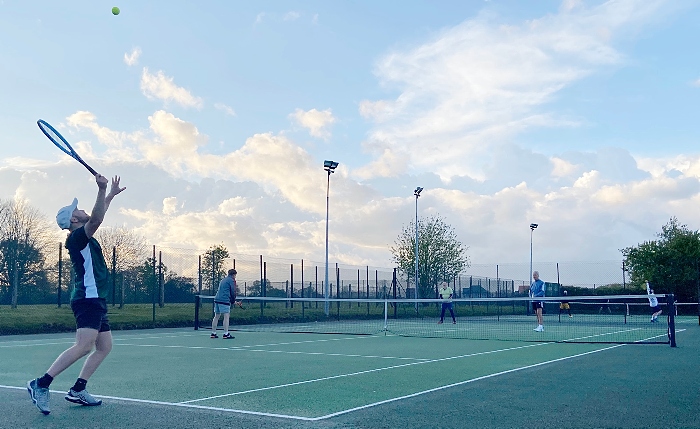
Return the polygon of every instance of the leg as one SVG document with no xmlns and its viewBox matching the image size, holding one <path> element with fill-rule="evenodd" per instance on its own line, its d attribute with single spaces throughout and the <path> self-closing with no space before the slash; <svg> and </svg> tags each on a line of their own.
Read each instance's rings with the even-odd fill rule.
<svg viewBox="0 0 700 429">
<path fill-rule="evenodd" d="M 540 306 L 536 311 L 538 325 L 543 325 L 543 320 L 542 309 Z"/>
<path fill-rule="evenodd" d="M 226 335 L 229 331 L 229 325 L 230 317 L 230 313 L 224 313 L 223 318 L 224 335 L 225 333 Z"/>
<path fill-rule="evenodd" d="M 454 312 L 452 306 L 450 306 L 449 309 L 450 313 L 452 317 L 453 323 L 456 323 L 456 320 Z"/>
<path fill-rule="evenodd" d="M 98 336 L 98 330 L 89 328 L 79 328 L 76 332 L 76 341 L 74 345 L 65 351 L 56 359 L 47 372 L 50 376 L 55 378 L 57 376 L 74 363 L 89 353 L 96 343 Z M 111 347 L 111 333 L 110 335 L 110 349 Z"/>
<path fill-rule="evenodd" d="M 220 314 L 219 313 L 215 313 L 215 315 L 212 321 L 212 335 L 216 334 L 216 331 Z"/>
<path fill-rule="evenodd" d="M 89 355 L 84 364 L 81 370 L 79 377 L 87 381 L 111 351 L 112 347 L 112 338 L 111 331 L 106 331 L 98 333 L 95 344 L 96 347 L 94 352 Z"/>
<path fill-rule="evenodd" d="M 445 304 L 442 304 L 440 319 L 439 323 L 442 323 L 444 318 L 445 310 Z"/>
</svg>

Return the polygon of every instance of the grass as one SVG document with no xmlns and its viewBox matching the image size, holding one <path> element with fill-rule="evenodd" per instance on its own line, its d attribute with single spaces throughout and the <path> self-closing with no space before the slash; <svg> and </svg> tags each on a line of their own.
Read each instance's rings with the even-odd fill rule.
<svg viewBox="0 0 700 429">
<path fill-rule="evenodd" d="M 55 305 L 31 305 L 19 306 L 14 309 L 6 305 L 0 307 L 0 335 L 7 335 L 70 332 L 75 330 L 75 320 L 69 304 L 64 304 L 60 308 Z M 194 318 L 193 303 L 178 303 L 176 304 L 165 304 L 162 308 L 156 305 L 154 322 L 152 304 L 127 304 L 123 308 L 108 306 L 108 315 L 112 330 L 121 330 L 151 328 L 180 327 L 194 326 Z"/>
</svg>

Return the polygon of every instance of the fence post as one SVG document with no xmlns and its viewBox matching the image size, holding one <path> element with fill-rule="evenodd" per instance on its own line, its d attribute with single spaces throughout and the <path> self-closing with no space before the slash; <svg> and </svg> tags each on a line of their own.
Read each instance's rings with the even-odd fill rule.
<svg viewBox="0 0 700 429">
<path fill-rule="evenodd" d="M 62 243 L 59 242 L 58 263 L 58 281 L 57 296 L 57 300 L 58 308 L 61 308 L 61 303 L 62 281 Z"/>
<path fill-rule="evenodd" d="M 159 307 L 162 308 L 164 307 L 164 289 L 163 274 L 164 274 L 162 270 L 163 265 L 162 264 L 162 251 L 159 251 L 158 272 L 159 295 Z"/>
<path fill-rule="evenodd" d="M 152 260 L 152 268 L 153 282 L 151 294 L 152 296 L 152 321 L 155 328 L 156 316 L 156 296 L 155 298 L 156 290 L 156 247 L 157 246 L 153 245 Z"/>
<path fill-rule="evenodd" d="M 198 295 L 201 295 L 202 291 L 202 274 L 201 259 L 201 255 L 198 255 Z"/>
<path fill-rule="evenodd" d="M 393 270 L 392 284 L 393 288 L 393 298 L 396 299 L 397 289 L 397 270 L 395 267 Z M 393 306 L 394 310 L 394 318 L 397 318 L 397 306 L 395 302 Z"/>
<path fill-rule="evenodd" d="M 116 246 L 113 246 L 112 259 L 112 306 L 114 307 L 116 303 Z"/>
</svg>

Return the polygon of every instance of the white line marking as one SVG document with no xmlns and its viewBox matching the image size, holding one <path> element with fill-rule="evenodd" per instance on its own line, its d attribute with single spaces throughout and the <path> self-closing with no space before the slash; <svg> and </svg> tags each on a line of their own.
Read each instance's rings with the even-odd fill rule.
<svg viewBox="0 0 700 429">
<path fill-rule="evenodd" d="M 99 398 L 128 402 L 180 407 L 185 408 L 200 409 L 242 414 L 281 418 L 297 420 L 310 421 L 317 420 L 317 418 L 313 418 L 281 414 L 258 412 L 246 410 L 230 409 L 224 408 L 185 404 L 160 401 L 137 399 L 93 394 L 92 396 Z M 26 387 L 21 387 L 0 385 L 1 388 L 16 390 L 26 390 Z M 65 391 L 59 391 L 51 390 L 52 393 L 59 394 L 65 394 Z"/>
<path fill-rule="evenodd" d="M 472 379 L 467 380 L 419 392 L 369 404 L 362 406 L 349 409 L 326 415 L 315 418 L 315 420 L 322 420 L 360 410 L 388 403 L 410 398 L 433 392 L 438 391 L 457 386 L 506 374 L 540 366 L 560 361 L 595 353 L 623 346 L 625 344 L 622 344 L 587 352 L 534 364 L 490 374 Z"/>
<path fill-rule="evenodd" d="M 629 344 L 620 344 L 596 350 L 544 362 L 488 375 L 420 392 L 370 404 L 314 418 L 289 415 L 223 408 L 192 405 L 185 402 L 177 403 L 100 395 L 92 395 L 101 398 L 110 399 L 127 402 L 142 403 L 208 410 L 243 414 L 264 416 L 306 421 L 317 421 L 387 403 L 418 396 L 424 394 L 446 389 L 448 388 L 505 374 L 577 357 L 608 350 L 624 346 Z M 0 388 L 19 390 L 26 390 L 26 387 L 21 387 L 0 385 Z M 551 344 L 556 343 L 541 343 L 518 347 L 523 348 Z M 639 341 L 643 341 L 665 336 L 663 335 L 652 337 Z M 417 362 L 410 364 L 399 365 L 406 366 L 418 364 Z M 449 358 L 445 358 L 445 360 L 459 358 L 459 356 Z M 51 391 L 62 395 L 63 391 Z M 676 333 L 685 331 L 686 329 L 676 330 Z M 481 354 L 493 353 L 493 351 Z"/>
<path fill-rule="evenodd" d="M 415 362 L 373 369 L 338 375 L 330 376 L 278 385 L 219 395 L 180 402 L 182 404 L 190 403 L 225 397 L 240 395 L 250 393 L 270 390 L 328 380 L 348 377 L 371 373 L 410 366 L 431 363 L 440 362 L 457 359 L 503 352 L 541 346 L 555 343 L 539 343 L 528 345 L 490 351 L 473 353 L 469 354 L 429 360 L 419 362 Z"/>
<path fill-rule="evenodd" d="M 377 402 L 370 404 L 341 411 L 323 416 L 317 417 L 316 420 L 321 420 L 380 405 L 414 397 L 453 387 L 502 375 L 561 361 L 596 353 L 609 350 L 628 345 L 630 344 L 619 344 L 599 349 L 570 356 L 555 359 L 518 368 L 503 371 L 455 383 L 419 392 L 412 394 Z M 637 341 L 641 342 L 664 336 L 667 335 L 659 335 Z M 553 343 L 544 343 L 548 345 Z"/>
<path fill-rule="evenodd" d="M 192 349 L 217 350 L 234 351 L 240 351 L 266 353 L 291 354 L 311 355 L 318 356 L 351 357 L 363 358 L 382 359 L 409 360 L 427 361 L 429 359 L 423 358 L 399 357 L 371 355 L 348 354 L 334 353 L 312 352 L 295 351 L 258 349 L 247 348 L 253 346 L 243 347 L 234 346 L 232 347 L 219 347 L 197 346 L 169 345 L 147 344 L 135 344 L 123 343 L 118 345 L 121 346 L 161 348 Z"/>
</svg>

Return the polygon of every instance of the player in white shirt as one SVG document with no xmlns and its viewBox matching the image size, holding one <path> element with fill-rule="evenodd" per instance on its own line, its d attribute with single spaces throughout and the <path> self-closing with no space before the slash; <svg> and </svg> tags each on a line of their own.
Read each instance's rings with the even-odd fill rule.
<svg viewBox="0 0 700 429">
<path fill-rule="evenodd" d="M 654 294 L 654 292 L 649 283 L 648 280 L 645 280 L 647 290 L 648 298 L 650 305 L 651 309 L 653 313 L 650 321 L 653 323 L 658 322 L 658 317 L 662 312 L 662 310 L 658 303 L 658 299 Z"/>
</svg>

